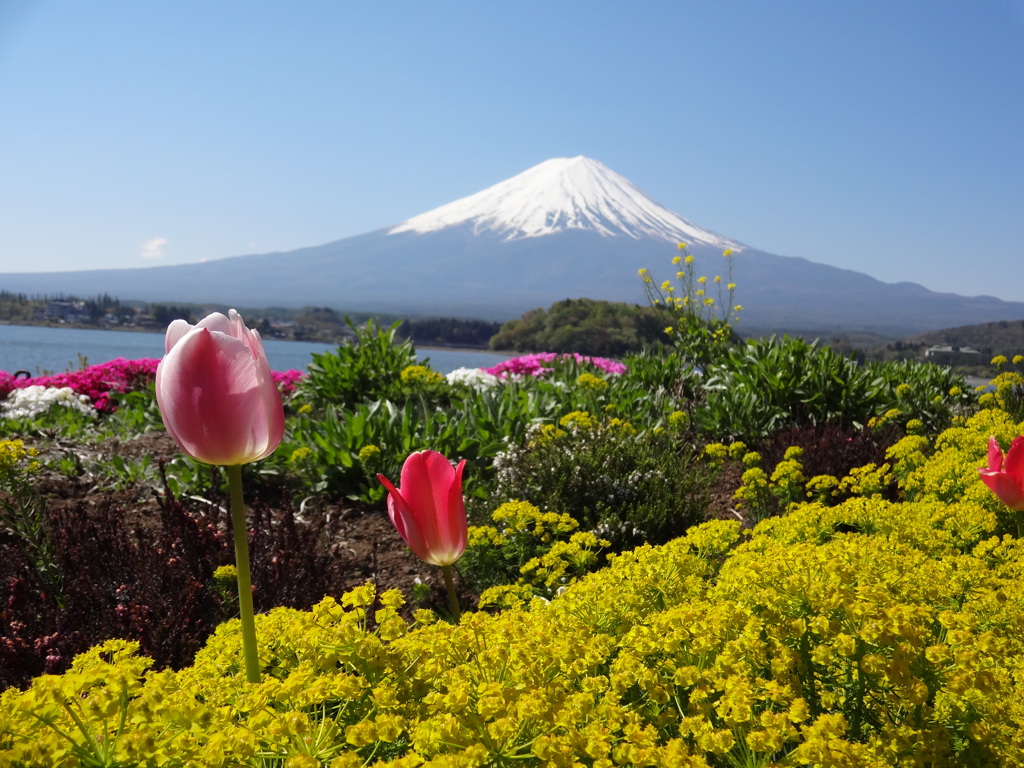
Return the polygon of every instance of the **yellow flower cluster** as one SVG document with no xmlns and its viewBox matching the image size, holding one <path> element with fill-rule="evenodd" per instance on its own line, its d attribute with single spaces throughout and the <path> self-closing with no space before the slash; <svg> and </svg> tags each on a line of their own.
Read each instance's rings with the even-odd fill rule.
<svg viewBox="0 0 1024 768">
<path fill-rule="evenodd" d="M 308 464 L 313 461 L 314 457 L 313 450 L 307 446 L 300 446 L 292 451 L 288 458 L 288 464 L 293 467 L 300 467 Z"/>
<path fill-rule="evenodd" d="M 359 462 L 366 467 L 373 468 L 378 467 L 381 461 L 382 451 L 377 445 L 369 444 L 364 446 L 359 450 L 358 455 Z"/>
<path fill-rule="evenodd" d="M 677 410 L 670 413 L 667 418 L 668 426 L 673 429 L 680 429 L 686 426 L 690 421 L 690 417 L 686 412 Z"/>
<path fill-rule="evenodd" d="M 601 377 L 589 372 L 584 372 L 577 377 L 576 384 L 583 389 L 598 390 L 606 389 L 609 385 L 608 381 Z"/>
<path fill-rule="evenodd" d="M 20 471 L 36 472 L 39 468 L 39 464 L 33 459 L 39 454 L 35 448 L 26 448 L 22 439 L 6 439 L 0 441 L 0 472 L 9 473 L 16 473 Z"/>
<path fill-rule="evenodd" d="M 728 458 L 736 460 L 742 460 L 747 454 L 747 445 L 741 441 L 735 441 L 727 445 L 720 443 L 710 443 L 704 446 L 704 454 L 708 457 L 716 461 L 721 462 Z M 751 454 L 757 457 L 757 461 L 747 466 L 752 466 L 760 462 L 760 457 L 756 454 Z"/>
<path fill-rule="evenodd" d="M 772 492 L 787 509 L 798 502 L 804 500 L 806 479 L 802 470 L 802 460 L 803 450 L 796 447 L 790 447 L 785 453 L 783 461 L 777 464 L 771 476 Z"/>
<path fill-rule="evenodd" d="M 562 417 L 559 421 L 559 425 L 567 430 L 582 431 L 589 431 L 595 429 L 599 426 L 599 422 L 597 418 L 587 411 L 574 411 Z"/>
<path fill-rule="evenodd" d="M 1024 375 L 1016 371 L 1004 371 L 995 377 L 991 383 L 994 390 L 986 392 L 980 396 L 979 402 L 983 407 L 1003 410 L 1007 410 L 1015 395 L 1019 398 L 1024 390 Z"/>
<path fill-rule="evenodd" d="M 880 467 L 872 463 L 864 466 L 851 469 L 850 473 L 840 481 L 839 488 L 841 492 L 861 496 L 879 496 L 883 494 L 892 480 L 889 464 L 882 464 Z"/>
<path fill-rule="evenodd" d="M 902 497 L 911 500 L 933 500 L 953 504 L 965 503 L 993 513 L 1002 513 L 1006 507 L 979 480 L 977 468 L 986 464 L 988 438 L 993 435 L 1001 444 L 1008 445 L 1015 436 L 1024 433 L 1024 425 L 1015 423 L 1003 410 L 985 409 L 956 426 L 946 430 L 934 440 L 934 445 L 924 436 L 908 436 L 889 449 L 887 457 L 892 463 Z"/>
<path fill-rule="evenodd" d="M 598 552 L 610 544 L 590 532 L 577 532 L 578 522 L 569 515 L 543 511 L 528 502 L 512 501 L 502 505 L 491 514 L 492 525 L 469 527 L 467 545 L 469 551 L 479 557 L 482 550 L 538 553 L 527 558 L 519 570 L 519 578 L 512 584 L 493 587 L 484 591 L 480 598 L 480 606 L 516 607 L 528 602 L 536 596 L 548 598 L 597 564 Z"/>
<path fill-rule="evenodd" d="M 428 387 L 445 383 L 445 379 L 444 375 L 426 366 L 420 365 L 410 365 L 403 369 L 400 374 L 401 382 L 405 385 L 417 387 Z"/>
<path fill-rule="evenodd" d="M 230 586 L 236 582 L 237 578 L 237 569 L 235 565 L 223 565 L 215 569 L 212 575 L 213 580 L 218 583 Z"/>
</svg>

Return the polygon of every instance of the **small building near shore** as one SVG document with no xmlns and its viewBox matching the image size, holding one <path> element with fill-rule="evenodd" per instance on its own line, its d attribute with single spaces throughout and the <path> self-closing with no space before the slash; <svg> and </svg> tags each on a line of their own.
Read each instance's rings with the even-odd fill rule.
<svg viewBox="0 0 1024 768">
<path fill-rule="evenodd" d="M 946 345 L 935 345 L 925 350 L 925 358 L 930 362 L 941 365 L 968 364 L 976 363 L 980 355 L 980 351 L 968 346 Z"/>
<path fill-rule="evenodd" d="M 80 300 L 70 301 L 65 301 L 56 300 L 47 302 L 43 312 L 45 320 L 56 320 L 66 322 L 78 322 L 89 318 L 85 312 L 85 302 Z"/>
</svg>

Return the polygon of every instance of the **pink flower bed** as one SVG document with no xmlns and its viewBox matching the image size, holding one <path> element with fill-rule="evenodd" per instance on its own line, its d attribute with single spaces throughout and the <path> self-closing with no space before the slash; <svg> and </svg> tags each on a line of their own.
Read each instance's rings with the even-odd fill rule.
<svg viewBox="0 0 1024 768">
<path fill-rule="evenodd" d="M 119 358 L 105 363 L 91 366 L 84 369 L 46 376 L 30 378 L 17 378 L 5 371 L 0 371 L 0 399 L 4 398 L 14 389 L 36 385 L 55 388 L 68 387 L 77 393 L 87 395 L 97 411 L 108 412 L 115 410 L 109 394 L 129 391 L 143 388 L 153 381 L 159 360 L 150 358 L 131 360 Z M 273 372 L 273 379 L 283 394 L 290 394 L 304 374 L 294 369 L 283 372 Z"/>
<path fill-rule="evenodd" d="M 304 372 L 294 369 L 290 369 L 282 372 L 272 371 L 272 376 L 274 381 L 283 395 L 288 395 L 292 393 L 300 380 L 305 376 Z"/>
<path fill-rule="evenodd" d="M 624 364 L 605 358 L 584 356 L 574 353 L 536 353 L 507 360 L 493 367 L 484 369 L 487 373 L 502 378 L 507 378 L 511 375 L 538 377 L 546 375 L 554 369 L 549 365 L 557 359 L 562 360 L 574 359 L 577 364 L 590 364 L 610 374 L 623 374 L 627 369 Z"/>
</svg>

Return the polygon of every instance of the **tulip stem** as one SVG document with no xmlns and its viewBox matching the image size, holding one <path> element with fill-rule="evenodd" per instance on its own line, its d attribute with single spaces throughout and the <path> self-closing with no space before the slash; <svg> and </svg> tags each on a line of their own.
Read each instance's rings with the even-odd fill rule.
<svg viewBox="0 0 1024 768">
<path fill-rule="evenodd" d="M 444 577 L 454 624 L 458 624 L 461 618 L 461 611 L 453 579 L 451 565 L 442 565 L 441 567 Z"/>
<path fill-rule="evenodd" d="M 233 535 L 234 539 L 238 589 L 239 608 L 241 623 L 243 651 L 247 679 L 251 683 L 259 683 L 261 678 L 257 648 L 247 535 L 246 513 L 242 489 L 241 465 L 226 466 L 229 482 Z"/>
<path fill-rule="evenodd" d="M 1024 511 L 1016 511 L 1015 514 L 1017 530 L 1017 538 L 1023 540 L 1024 540 Z"/>
</svg>

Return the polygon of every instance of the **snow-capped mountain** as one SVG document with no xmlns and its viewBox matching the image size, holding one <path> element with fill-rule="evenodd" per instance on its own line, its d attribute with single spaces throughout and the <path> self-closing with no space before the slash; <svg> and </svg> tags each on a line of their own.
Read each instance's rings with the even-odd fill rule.
<svg viewBox="0 0 1024 768">
<path fill-rule="evenodd" d="M 1024 303 L 934 293 L 914 283 L 886 284 L 862 273 L 763 252 L 701 228 L 651 200 L 636 185 L 591 158 L 554 158 L 482 191 L 414 217 L 392 227 L 314 247 L 287 252 L 230 257 L 198 264 L 115 270 L 0 275 L 0 290 L 35 294 L 92 296 L 105 292 L 125 300 L 204 303 L 241 307 L 286 306 L 324 306 L 351 311 L 509 319 L 562 299 L 580 297 L 638 303 L 645 301 L 637 270 L 648 267 L 658 281 L 675 273 L 670 263 L 681 240 L 697 258 L 697 269 L 710 278 L 722 269 L 722 251 L 734 251 L 737 298 L 744 307 L 739 328 L 810 331 L 861 330 L 901 335 L 986 322 L 1024 319 Z"/>
<path fill-rule="evenodd" d="M 411 232 L 423 234 L 458 226 L 470 226 L 474 234 L 495 233 L 504 241 L 545 236 L 568 230 L 592 231 L 605 236 L 660 239 L 675 244 L 679 242 L 698 243 L 721 249 L 743 250 L 742 244 L 700 228 L 652 200 L 634 184 L 597 161 L 583 156 L 551 159 L 477 193 L 411 218 L 390 229 L 389 234 Z"/>
</svg>

